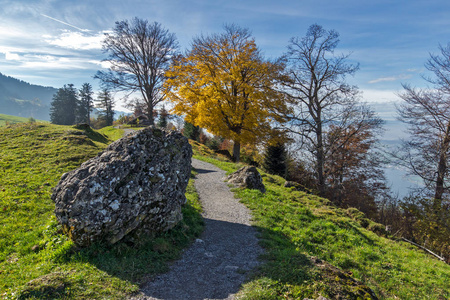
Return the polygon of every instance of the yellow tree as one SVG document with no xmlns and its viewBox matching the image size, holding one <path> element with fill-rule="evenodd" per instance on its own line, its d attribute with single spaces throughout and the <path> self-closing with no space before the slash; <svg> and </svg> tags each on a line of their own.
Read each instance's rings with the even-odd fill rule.
<svg viewBox="0 0 450 300">
<path fill-rule="evenodd" d="M 212 133 L 234 141 L 233 156 L 235 160 L 239 161 L 241 143 L 255 143 L 269 133 L 273 121 L 283 122 L 276 112 L 285 108 L 282 95 L 275 90 L 275 79 L 280 73 L 282 65 L 264 60 L 248 30 L 235 25 L 225 26 L 225 33 L 198 37 L 193 40 L 192 48 L 187 54 L 176 59 L 171 68 L 166 73 L 167 79 L 168 99 L 175 104 L 173 112 L 180 115 L 185 115 L 188 122 L 206 129 Z"/>
</svg>

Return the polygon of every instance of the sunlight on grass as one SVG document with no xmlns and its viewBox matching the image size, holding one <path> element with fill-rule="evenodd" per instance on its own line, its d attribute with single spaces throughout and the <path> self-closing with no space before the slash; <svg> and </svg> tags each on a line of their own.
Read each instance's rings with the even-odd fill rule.
<svg viewBox="0 0 450 300">
<path fill-rule="evenodd" d="M 382 234 L 379 225 L 365 218 L 364 214 L 354 208 L 346 210 L 334 207 L 327 199 L 283 187 L 284 179 L 260 171 L 264 180 L 267 191 L 264 195 L 258 190 L 233 189 L 237 198 L 252 210 L 254 223 L 260 234 L 260 243 L 266 251 L 262 258 L 263 264 L 253 278 L 245 284 L 239 295 L 243 299 L 291 299 L 316 298 L 320 295 L 331 299 L 339 295 L 347 299 L 372 299 L 363 286 L 369 286 L 380 299 L 450 299 L 450 266 L 405 243 L 380 236 L 365 228 L 370 228 Z M 231 163 L 203 157 L 196 158 L 212 163 L 230 173 L 240 167 Z M 317 259 L 327 264 L 327 268 L 310 262 Z M 356 286 L 352 278 L 359 280 L 361 285 Z"/>
<path fill-rule="evenodd" d="M 0 127 L 0 213 L 0 299 L 95 299 L 123 299 L 139 290 L 139 283 L 148 275 L 166 271 L 169 262 L 179 257 L 181 250 L 191 243 L 203 230 L 203 221 L 200 214 L 201 208 L 191 179 L 186 192 L 187 203 L 183 208 L 184 219 L 171 231 L 146 239 L 142 239 L 136 244 L 118 243 L 113 246 L 95 245 L 82 249 L 77 248 L 62 232 L 53 214 L 54 204 L 50 199 L 52 187 L 56 185 L 62 174 L 77 167 L 86 160 L 96 155 L 115 139 L 123 136 L 123 131 L 109 127 L 97 132 L 91 128 L 72 126 L 62 126 L 39 123 L 23 123 Z"/>
</svg>

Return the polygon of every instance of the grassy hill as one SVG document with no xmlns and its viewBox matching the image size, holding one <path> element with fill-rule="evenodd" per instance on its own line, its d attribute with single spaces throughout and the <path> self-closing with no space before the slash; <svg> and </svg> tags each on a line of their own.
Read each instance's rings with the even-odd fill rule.
<svg viewBox="0 0 450 300">
<path fill-rule="evenodd" d="M 0 126 L 4 126 L 8 124 L 12 124 L 28 122 L 31 120 L 28 118 L 20 117 L 9 115 L 4 114 L 0 114 Z M 44 121 L 39 121 L 42 122 Z"/>
<path fill-rule="evenodd" d="M 22 123 L 0 127 L 0 295 L 0 299 L 94 299 L 99 298 L 120 299 L 138 290 L 140 281 L 146 276 L 166 270 L 168 262 L 179 256 L 180 250 L 202 231 L 202 221 L 199 213 L 200 207 L 191 181 L 187 195 L 189 204 L 184 208 L 185 219 L 175 230 L 151 240 L 144 240 L 138 245 L 120 243 L 111 248 L 96 244 L 84 249 L 78 249 L 63 234 L 53 215 L 54 204 L 50 198 L 52 187 L 56 185 L 62 174 L 77 167 L 86 160 L 94 156 L 113 140 L 123 135 L 123 131 L 109 127 L 99 131 L 78 129 L 74 126 L 62 126 L 40 123 Z"/>
<path fill-rule="evenodd" d="M 369 299 L 373 298 L 368 291 L 367 286 L 381 299 L 450 299 L 450 266 L 440 261 L 409 244 L 388 237 L 384 231 L 384 227 L 365 218 L 364 214 L 356 209 L 340 209 L 332 205 L 329 200 L 290 188 L 283 188 L 285 179 L 261 172 L 267 191 L 264 195 L 256 190 L 234 189 L 235 194 L 253 213 L 255 224 L 260 233 L 261 245 L 267 250 L 262 259 L 264 263 L 258 271 L 244 287 L 240 294 L 243 299 L 293 299 L 316 298 L 321 295 L 330 299 Z M 217 157 L 203 145 L 192 142 L 196 158 L 213 163 L 230 173 L 236 170 L 241 166 L 225 161 L 224 157 Z"/>
<path fill-rule="evenodd" d="M 51 187 L 55 186 L 62 174 L 77 167 L 85 160 L 94 156 L 113 140 L 121 136 L 122 132 L 111 127 L 98 131 L 39 123 L 22 123 L 0 127 L 0 245 L 0 299 L 122 299 L 138 291 L 140 283 L 153 274 L 167 270 L 168 263 L 178 255 L 202 229 L 199 204 L 191 181 L 187 191 L 188 204 L 184 209 L 184 221 L 172 231 L 134 245 L 120 243 L 111 248 L 98 245 L 79 250 L 63 235 L 53 215 L 54 205 L 50 199 Z M 235 189 L 236 196 L 253 211 L 256 226 L 260 233 L 261 245 L 267 250 L 262 258 L 263 263 L 244 286 L 239 295 L 244 299 L 291 299 L 316 298 L 320 295 L 333 299 L 371 299 L 371 289 L 379 299 L 450 299 L 450 267 L 407 244 L 386 237 L 381 226 L 368 220 L 356 209 L 337 209 L 327 200 L 307 193 L 285 188 L 283 178 L 262 173 L 267 192 L 263 195 L 259 191 Z M 226 161 L 225 157 L 217 156 L 203 145 L 191 141 L 196 158 L 211 162 L 230 172 L 241 166 Z"/>
</svg>

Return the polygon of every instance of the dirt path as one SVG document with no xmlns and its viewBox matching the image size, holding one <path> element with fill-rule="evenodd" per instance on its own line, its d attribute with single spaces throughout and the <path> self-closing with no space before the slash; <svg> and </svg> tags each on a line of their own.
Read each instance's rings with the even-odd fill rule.
<svg viewBox="0 0 450 300">
<path fill-rule="evenodd" d="M 204 210 L 203 216 L 206 224 L 204 233 L 191 247 L 184 252 L 182 258 L 172 265 L 169 272 L 158 277 L 144 286 L 141 294 L 133 299 L 234 299 L 234 294 L 238 292 L 240 286 L 250 271 L 258 265 L 257 256 L 262 252 L 261 248 L 257 245 L 256 230 L 250 226 L 250 214 L 247 208 L 234 198 L 227 185 L 223 180 L 225 172 L 210 164 L 193 159 L 192 165 L 198 172 L 195 185 L 200 197 Z"/>
</svg>

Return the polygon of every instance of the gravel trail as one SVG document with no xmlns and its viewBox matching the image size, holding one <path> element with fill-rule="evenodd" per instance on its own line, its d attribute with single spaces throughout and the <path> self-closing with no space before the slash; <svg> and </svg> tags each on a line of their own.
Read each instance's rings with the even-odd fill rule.
<svg viewBox="0 0 450 300">
<path fill-rule="evenodd" d="M 250 271 L 258 265 L 257 257 L 263 250 L 257 245 L 256 231 L 250 224 L 251 215 L 248 209 L 235 198 L 224 181 L 225 172 L 211 164 L 193 159 L 192 166 L 199 172 L 194 183 L 203 206 L 203 216 L 205 220 L 205 229 L 201 237 L 189 248 L 183 253 L 182 258 L 172 265 L 169 272 L 156 277 L 143 287 L 140 294 L 131 299 L 234 299 L 241 285 Z"/>
</svg>

